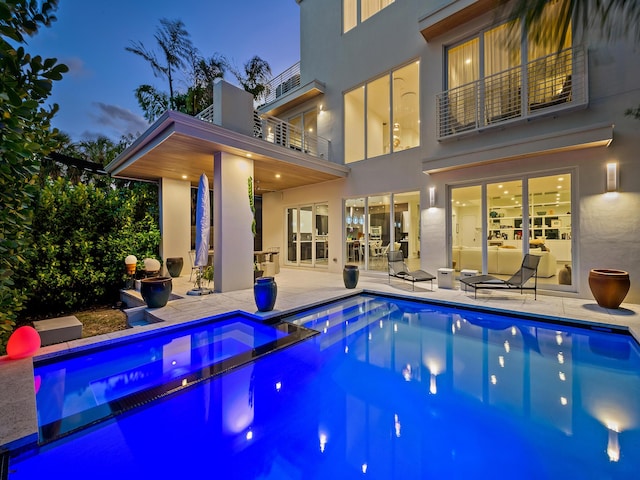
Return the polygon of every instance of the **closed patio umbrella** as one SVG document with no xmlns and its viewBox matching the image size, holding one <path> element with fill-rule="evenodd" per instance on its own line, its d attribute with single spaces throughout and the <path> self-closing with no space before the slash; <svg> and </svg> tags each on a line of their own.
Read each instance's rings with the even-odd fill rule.
<svg viewBox="0 0 640 480">
<path fill-rule="evenodd" d="M 199 271 L 197 277 L 197 288 L 191 290 L 187 293 L 193 295 L 200 295 L 213 293 L 211 289 L 203 288 L 201 286 L 202 270 L 208 265 L 209 251 L 210 225 L 210 211 L 208 178 L 204 172 L 200 178 L 197 197 L 196 216 L 196 246 L 194 266 L 199 267 Z"/>
</svg>

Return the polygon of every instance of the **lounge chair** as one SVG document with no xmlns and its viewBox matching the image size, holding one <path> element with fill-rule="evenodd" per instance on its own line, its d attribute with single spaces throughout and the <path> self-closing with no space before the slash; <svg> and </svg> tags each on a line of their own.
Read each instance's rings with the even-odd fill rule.
<svg viewBox="0 0 640 480">
<path fill-rule="evenodd" d="M 405 262 L 404 261 L 404 256 L 402 251 L 387 251 L 389 284 L 392 276 L 407 281 L 411 281 L 413 290 L 415 290 L 415 282 L 427 281 L 431 281 L 431 290 L 433 290 L 433 281 L 436 277 L 430 273 L 422 270 L 418 270 L 410 271 Z"/>
<path fill-rule="evenodd" d="M 512 277 L 507 280 L 503 280 L 490 275 L 483 275 L 460 278 L 460 282 L 465 285 L 465 292 L 468 286 L 474 288 L 474 298 L 477 298 L 477 289 L 520 289 L 521 295 L 524 290 L 534 290 L 534 299 L 537 299 L 537 270 L 541 257 L 536 255 L 526 254 L 523 259 L 521 267 Z M 534 280 L 533 286 L 524 286 L 533 278 Z"/>
</svg>

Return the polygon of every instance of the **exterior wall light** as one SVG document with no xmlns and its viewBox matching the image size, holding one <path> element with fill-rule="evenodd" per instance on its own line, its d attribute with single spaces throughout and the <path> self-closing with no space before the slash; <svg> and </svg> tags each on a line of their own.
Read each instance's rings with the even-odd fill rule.
<svg viewBox="0 0 640 480">
<path fill-rule="evenodd" d="M 606 192 L 618 192 L 618 171 L 616 162 L 611 162 L 606 164 Z"/>
<path fill-rule="evenodd" d="M 435 206 L 435 187 L 429 187 L 429 206 L 430 208 L 434 208 Z"/>
</svg>

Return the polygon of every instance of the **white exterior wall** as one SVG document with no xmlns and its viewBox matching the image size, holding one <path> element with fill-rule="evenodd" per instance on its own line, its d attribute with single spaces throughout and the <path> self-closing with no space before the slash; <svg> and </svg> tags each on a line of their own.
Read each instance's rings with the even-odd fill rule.
<svg viewBox="0 0 640 480">
<path fill-rule="evenodd" d="M 214 287 L 216 292 L 224 292 L 251 288 L 254 282 L 253 275 L 253 262 L 254 238 L 251 230 L 252 216 L 249 203 L 248 188 L 248 179 L 253 176 L 253 161 L 247 158 L 221 152 L 217 152 L 214 157 L 214 223 L 215 227 L 214 236 Z"/>
<path fill-rule="evenodd" d="M 160 184 L 160 228 L 162 232 L 160 247 L 160 255 L 163 260 L 163 272 L 167 274 L 165 263 L 167 258 L 178 257 L 183 257 L 183 272 L 190 267 L 188 254 L 190 249 L 191 211 L 190 182 L 162 178 Z"/>
<path fill-rule="evenodd" d="M 302 83 L 316 79 L 326 84 L 325 94 L 295 109 L 300 112 L 322 103 L 324 111 L 318 118 L 318 134 L 331 140 L 331 158 L 340 164 L 344 158 L 343 93 L 410 61 L 420 60 L 421 147 L 349 164 L 352 171 L 346 180 L 264 196 L 263 225 L 266 245 L 284 244 L 284 210 L 289 205 L 329 201 L 331 258 L 343 250 L 343 198 L 419 190 L 421 194 L 421 267 L 430 271 L 448 265 L 447 223 L 451 215 L 447 203 L 449 186 L 570 168 L 574 175 L 573 237 L 575 294 L 586 299 L 592 297 L 587 285 L 588 270 L 592 268 L 621 268 L 630 272 L 632 286 L 626 301 L 640 304 L 640 252 L 637 233 L 640 229 L 640 169 L 635 157 L 640 149 L 639 122 L 624 115 L 624 111 L 640 102 L 637 78 L 640 73 L 639 52 L 622 44 L 598 43 L 593 34 L 588 36 L 588 67 L 589 105 L 587 109 L 538 119 L 522 124 L 493 129 L 453 141 L 438 142 L 436 138 L 436 94 L 444 89 L 444 47 L 465 39 L 494 22 L 493 12 L 473 20 L 427 43 L 419 31 L 418 21 L 428 13 L 449 2 L 397 1 L 346 34 L 342 34 L 342 0 L 305 0 L 301 2 L 301 63 Z M 620 193 L 614 197 L 604 196 L 604 167 L 611 160 L 619 161 Z M 590 148 L 550 154 L 546 151 L 552 146 L 562 148 L 599 139 L 615 124 L 613 141 L 609 147 Z M 436 186 L 436 208 L 426 209 L 428 186 Z M 429 175 L 422 172 L 435 168 L 459 168 Z M 345 262 L 339 258 L 330 262 L 330 269 L 337 269 Z M 505 157 L 517 159 L 498 163 L 491 162 Z M 469 162 L 485 162 L 481 165 L 467 166 Z M 291 112 L 279 115 L 285 119 Z"/>
</svg>

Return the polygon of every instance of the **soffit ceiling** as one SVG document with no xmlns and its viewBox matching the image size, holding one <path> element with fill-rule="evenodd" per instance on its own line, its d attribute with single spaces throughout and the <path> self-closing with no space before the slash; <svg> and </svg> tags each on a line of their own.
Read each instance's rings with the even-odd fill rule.
<svg viewBox="0 0 640 480">
<path fill-rule="evenodd" d="M 316 158 L 294 150 L 245 135 L 239 134 L 205 122 L 173 112 L 168 112 L 168 118 L 157 122 L 130 147 L 105 169 L 116 178 L 126 178 L 150 181 L 159 181 L 162 177 L 182 181 L 186 179 L 196 188 L 201 174 L 206 173 L 213 189 L 214 167 L 214 153 L 223 152 L 250 158 L 254 161 L 254 179 L 256 194 L 289 189 L 333 180 L 346 177 L 349 168 Z"/>
</svg>

